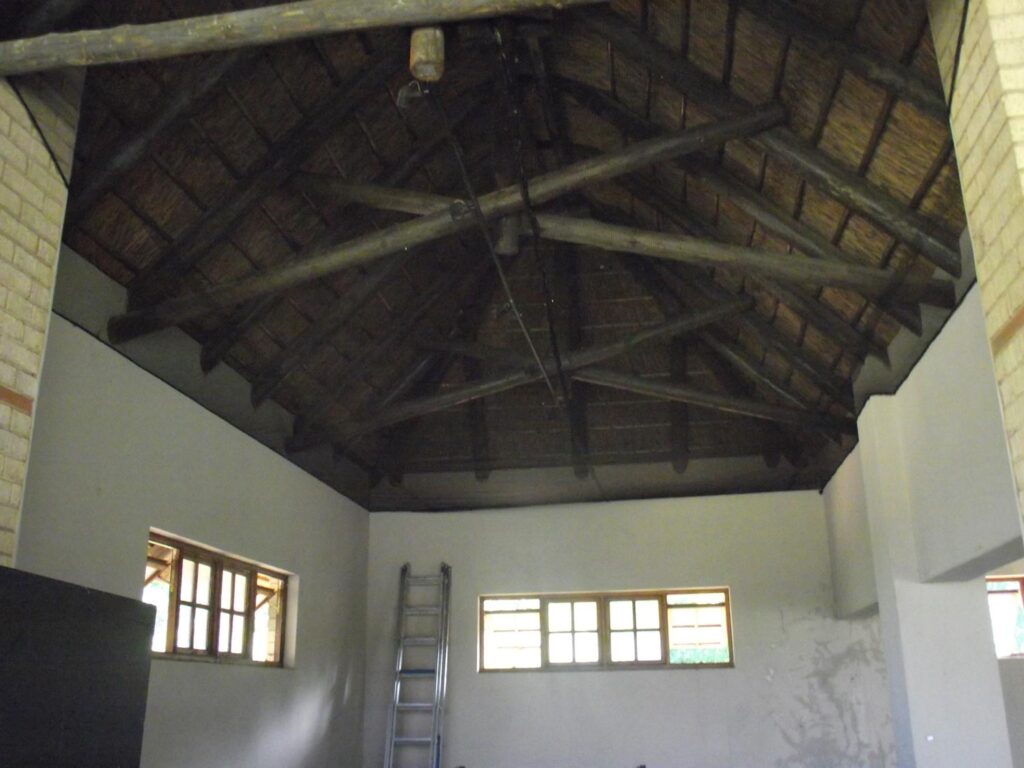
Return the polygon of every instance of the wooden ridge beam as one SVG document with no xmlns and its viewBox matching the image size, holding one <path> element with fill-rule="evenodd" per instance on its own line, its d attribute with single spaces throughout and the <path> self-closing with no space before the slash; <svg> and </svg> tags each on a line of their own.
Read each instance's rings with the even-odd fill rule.
<svg viewBox="0 0 1024 768">
<path fill-rule="evenodd" d="M 203 372 L 211 371 L 227 354 L 249 329 L 258 324 L 282 299 L 281 295 L 270 294 L 249 301 L 236 309 L 215 335 L 203 345 L 200 357 Z M 392 185 L 403 184 L 413 177 L 446 141 L 447 135 L 442 131 L 437 131 L 399 165 L 378 175 L 377 179 L 380 183 Z M 325 247 L 334 242 L 356 236 L 356 225 L 364 223 L 339 220 L 338 227 L 332 227 L 306 249 L 292 249 L 295 259 L 300 260 L 317 249 Z M 469 96 L 449 117 L 453 129 L 459 128 L 478 108 L 483 89 L 474 89 Z M 295 183 L 300 184 L 310 179 L 312 175 L 300 172 L 294 177 Z M 347 212 L 344 206 L 338 213 L 339 217 Z"/>
<path fill-rule="evenodd" d="M 923 112 L 945 123 L 950 116 L 941 87 L 930 83 L 911 69 L 860 46 L 848 36 L 826 28 L 820 23 L 805 16 L 788 0 L 740 0 L 741 7 L 748 11 L 783 35 L 797 38 L 812 47 L 819 55 L 836 60 L 843 67 L 884 88 L 891 94 L 912 104 Z"/>
<path fill-rule="evenodd" d="M 172 124 L 184 115 L 193 111 L 196 104 L 216 88 L 225 76 L 250 57 L 238 51 L 215 57 L 212 61 L 197 62 L 190 72 L 173 85 L 160 101 L 159 109 L 137 133 L 124 143 L 119 143 L 104 156 L 89 164 L 85 172 L 74 175 L 69 201 L 67 218 L 70 226 L 74 226 L 119 177 L 138 163 L 149 151 L 158 137 Z"/>
<path fill-rule="evenodd" d="M 61 33 L 0 43 L 0 77 L 72 66 L 90 66 L 148 60 L 196 53 L 272 44 L 345 32 L 392 26 L 426 26 L 448 22 L 593 3 L 600 0 L 403 0 L 399 2 L 382 2 L 378 0 L 301 0 L 251 9 L 140 25 L 124 25 L 114 28 Z"/>
<path fill-rule="evenodd" d="M 856 434 L 856 425 L 852 419 L 835 417 L 824 413 L 774 406 L 762 402 L 709 392 L 695 388 L 594 366 L 574 372 L 572 378 L 592 384 L 660 399 L 681 402 L 721 411 L 792 425 L 819 431 L 835 431 L 845 434 Z"/>
<path fill-rule="evenodd" d="M 110 341 L 118 343 L 238 304 L 261 295 L 280 292 L 329 274 L 475 227 L 475 218 L 463 205 L 389 227 L 337 246 L 320 250 L 299 262 L 285 265 L 245 279 L 216 286 L 205 292 L 181 296 L 151 307 L 136 310 L 111 318 L 107 328 Z M 531 179 L 529 189 L 533 203 L 539 205 L 587 185 L 607 180 L 680 155 L 718 145 L 732 138 L 760 131 L 781 121 L 785 113 L 778 105 L 768 105 L 736 118 L 687 130 L 674 135 L 637 143 L 602 156 L 581 161 Z M 485 219 L 498 218 L 522 209 L 523 203 L 518 184 L 479 197 L 480 210 Z"/>
<path fill-rule="evenodd" d="M 496 373 L 472 384 L 452 388 L 438 395 L 402 402 L 360 420 L 351 422 L 340 430 L 332 430 L 323 435 L 328 439 L 346 443 L 394 424 L 458 406 L 475 399 L 492 396 L 526 385 L 542 381 L 543 377 L 533 364 L 526 368 L 525 360 L 522 369 Z M 606 345 L 584 349 L 565 356 L 562 363 L 562 370 L 567 373 L 607 360 L 655 338 L 686 333 L 746 310 L 747 302 L 734 302 L 730 304 L 686 315 L 644 330 L 626 339 Z M 289 450 L 302 450 L 313 447 L 318 443 L 307 440 L 294 440 L 288 445 Z M 557 375 L 555 361 L 545 360 L 547 375 Z"/>
<path fill-rule="evenodd" d="M 886 192 L 801 139 L 786 127 L 779 126 L 753 139 L 754 144 L 785 162 L 831 196 L 865 216 L 898 239 L 913 247 L 936 266 L 957 278 L 961 273 L 961 255 L 951 236 L 936 232 L 935 224 L 926 217 L 894 199 Z M 603 37 L 614 46 L 720 119 L 749 107 L 747 102 L 734 95 L 696 67 L 634 27 L 620 15 L 600 8 L 587 13 L 573 15 L 579 25 Z"/>
<path fill-rule="evenodd" d="M 182 276 L 221 239 L 228 235 L 236 223 L 261 199 L 280 187 L 295 172 L 311 151 L 329 138 L 360 103 L 383 87 L 394 74 L 402 59 L 401 55 L 391 52 L 371 65 L 345 85 L 336 86 L 320 104 L 313 115 L 297 124 L 267 150 L 264 163 L 237 184 L 236 193 L 221 204 L 207 209 L 170 248 L 159 260 L 139 273 L 129 286 L 130 307 L 139 307 L 152 303 L 168 280 Z"/>
<path fill-rule="evenodd" d="M 764 228 L 790 243 L 793 247 L 814 258 L 837 262 L 861 263 L 856 257 L 848 254 L 810 226 L 794 218 L 764 194 L 742 183 L 725 170 L 694 154 L 660 166 L 657 172 L 674 181 L 684 181 L 683 173 L 698 178 L 717 194 L 727 198 Z M 635 137 L 644 138 L 658 134 L 661 130 L 658 125 L 636 114 L 604 92 L 587 84 L 567 78 L 558 78 L 556 82 L 560 90 L 596 115 L 610 122 L 623 132 Z M 895 320 L 919 337 L 922 331 L 920 311 L 917 306 L 885 301 L 879 305 Z M 632 188 L 629 177 L 625 177 L 621 183 Z"/>
</svg>

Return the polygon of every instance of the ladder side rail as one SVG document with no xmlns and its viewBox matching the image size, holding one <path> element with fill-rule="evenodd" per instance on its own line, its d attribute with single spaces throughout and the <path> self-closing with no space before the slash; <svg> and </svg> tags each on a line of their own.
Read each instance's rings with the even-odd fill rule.
<svg viewBox="0 0 1024 768">
<path fill-rule="evenodd" d="M 447 687 L 447 676 L 449 645 L 450 612 L 451 569 L 448 564 L 442 563 L 441 584 L 442 582 L 441 612 L 438 639 L 439 654 L 438 679 L 438 693 L 434 743 L 435 763 L 434 768 L 441 768 L 443 732 Z"/>
<path fill-rule="evenodd" d="M 394 740 L 396 731 L 398 714 L 398 707 L 401 691 L 401 670 L 403 665 L 404 649 L 404 611 L 407 595 L 410 565 L 406 562 L 401 569 L 399 598 L 398 603 L 398 617 L 396 650 L 394 672 L 393 695 L 389 720 L 384 762 L 385 768 L 392 768 L 394 755 Z"/>
</svg>

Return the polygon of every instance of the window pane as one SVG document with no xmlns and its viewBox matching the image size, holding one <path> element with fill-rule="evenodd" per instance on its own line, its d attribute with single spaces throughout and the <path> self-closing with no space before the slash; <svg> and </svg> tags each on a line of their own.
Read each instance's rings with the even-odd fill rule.
<svg viewBox="0 0 1024 768">
<path fill-rule="evenodd" d="M 183 605 L 179 607 L 176 631 L 176 645 L 178 648 L 191 649 L 191 606 Z"/>
<path fill-rule="evenodd" d="M 527 599 L 487 599 L 483 601 L 483 608 L 484 612 L 501 612 L 525 610 L 539 610 L 540 606 L 540 600 L 535 598 L 529 598 Z"/>
<path fill-rule="evenodd" d="M 156 617 L 151 647 L 151 651 L 162 653 L 167 651 L 167 639 L 170 596 L 170 585 L 158 579 L 144 587 L 142 601 L 156 607 Z"/>
<path fill-rule="evenodd" d="M 636 625 L 637 629 L 658 629 L 660 626 L 660 609 L 659 600 L 642 600 L 636 601 Z"/>
<path fill-rule="evenodd" d="M 182 571 L 181 580 L 180 599 L 188 602 L 192 602 L 194 597 L 194 586 L 195 562 L 188 558 L 184 558 L 182 562 Z"/>
<path fill-rule="evenodd" d="M 574 603 L 574 629 L 577 631 L 596 631 L 597 627 L 597 603 L 592 601 Z"/>
<path fill-rule="evenodd" d="M 595 663 L 599 660 L 598 641 L 598 636 L 596 632 L 588 632 L 582 633 L 578 632 L 574 633 L 575 649 L 575 661 L 578 663 Z"/>
<path fill-rule="evenodd" d="M 208 609 L 196 608 L 194 616 L 194 623 L 195 627 L 194 632 L 193 649 L 198 650 L 207 651 L 208 623 Z"/>
<path fill-rule="evenodd" d="M 218 652 L 225 653 L 229 651 L 230 645 L 230 640 L 231 614 L 222 611 L 219 618 L 218 639 Z"/>
<path fill-rule="evenodd" d="M 572 630 L 572 607 L 571 603 L 564 602 L 560 603 L 548 603 L 548 630 L 551 632 L 564 632 Z"/>
<path fill-rule="evenodd" d="M 631 662 L 635 660 L 634 639 L 634 635 L 632 631 L 611 632 L 611 660 L 614 662 Z"/>
<path fill-rule="evenodd" d="M 669 662 L 689 664 L 712 663 L 722 663 L 730 661 L 731 654 L 729 649 L 725 610 L 724 606 L 697 605 L 692 607 L 677 607 L 669 609 Z"/>
<path fill-rule="evenodd" d="M 245 629 L 244 625 L 245 617 L 237 614 L 232 616 L 232 623 L 231 646 L 230 652 L 233 654 L 242 654 L 244 647 Z"/>
<path fill-rule="evenodd" d="M 231 607 L 232 584 L 233 586 L 233 573 L 225 569 L 222 573 L 220 603 L 220 607 L 225 610 L 229 610 Z"/>
<path fill-rule="evenodd" d="M 633 601 L 611 601 L 609 605 L 610 630 L 620 630 L 633 629 Z"/>
<path fill-rule="evenodd" d="M 517 653 L 513 666 L 516 668 L 539 668 L 541 665 L 541 651 L 539 645 L 539 636 L 538 639 L 538 647 L 523 649 Z"/>
<path fill-rule="evenodd" d="M 636 638 L 637 650 L 637 659 L 640 661 L 660 661 L 662 658 L 661 643 L 661 632 L 656 630 L 652 631 L 639 631 Z"/>
<path fill-rule="evenodd" d="M 988 582 L 988 601 L 996 654 L 998 658 L 1006 658 L 1024 654 L 1024 606 L 1019 589 L 1019 582 L 1001 581 L 1003 582 Z"/>
<path fill-rule="evenodd" d="M 485 624 L 495 631 L 540 630 L 540 612 L 523 612 L 521 613 L 508 613 L 490 614 L 485 617 Z"/>
<path fill-rule="evenodd" d="M 574 657 L 573 650 L 573 641 L 571 633 L 558 633 L 549 635 L 549 642 L 548 655 L 550 663 L 571 663 Z"/>
<path fill-rule="evenodd" d="M 198 574 L 196 590 L 196 602 L 202 605 L 209 605 L 210 599 L 210 592 L 212 572 L 210 565 L 201 562 L 198 566 Z"/>
<path fill-rule="evenodd" d="M 236 574 L 234 580 L 234 610 L 238 612 L 242 612 L 246 610 L 247 587 L 247 577 L 240 574 Z"/>
</svg>

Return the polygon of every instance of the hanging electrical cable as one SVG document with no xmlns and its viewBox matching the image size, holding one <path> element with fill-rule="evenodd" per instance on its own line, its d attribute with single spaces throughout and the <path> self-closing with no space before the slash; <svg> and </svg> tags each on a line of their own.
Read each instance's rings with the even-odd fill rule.
<svg viewBox="0 0 1024 768">
<path fill-rule="evenodd" d="M 438 93 L 438 85 L 431 88 L 424 88 L 418 81 L 414 81 L 406 87 L 426 97 L 438 114 L 444 133 L 454 155 L 468 200 L 469 213 L 474 217 L 487 245 L 487 249 L 507 298 L 510 310 L 522 332 L 545 383 L 552 395 L 557 399 L 558 395 L 551 381 L 544 363 L 528 330 L 513 296 L 501 260 L 496 251 L 487 222 L 479 208 L 478 199 L 473 187 L 461 148 L 454 134 L 449 120 Z"/>
</svg>

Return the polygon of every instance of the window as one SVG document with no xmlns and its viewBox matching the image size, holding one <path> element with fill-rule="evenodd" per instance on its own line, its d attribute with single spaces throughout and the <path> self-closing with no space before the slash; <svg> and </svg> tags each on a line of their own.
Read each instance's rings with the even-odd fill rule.
<svg viewBox="0 0 1024 768">
<path fill-rule="evenodd" d="M 561 594 L 510 596 L 483 596 L 480 601 L 480 670 L 525 670 L 712 667 L 733 665 L 729 595 L 728 588 L 717 588 L 575 595 Z"/>
<path fill-rule="evenodd" d="M 288 580 L 285 574 L 161 535 L 151 534 L 148 544 L 142 601 L 156 606 L 157 613 L 151 649 L 154 653 L 185 658 L 277 665 L 282 663 L 285 598 Z"/>
<path fill-rule="evenodd" d="M 987 578 L 988 601 L 997 658 L 1024 657 L 1024 602 L 1022 602 L 1022 585 L 1024 585 L 1024 576 L 999 576 Z"/>
</svg>

